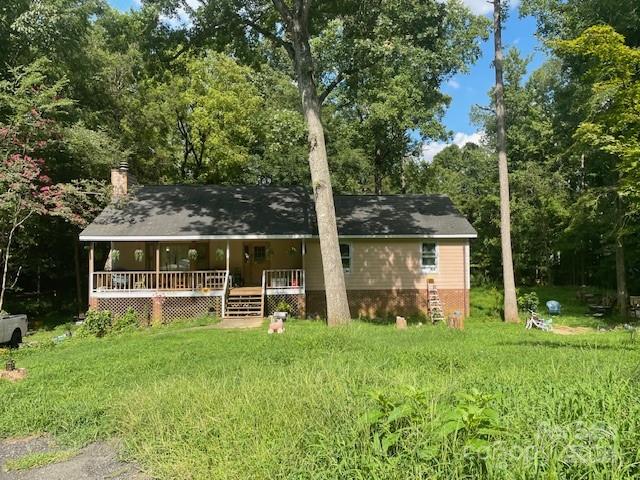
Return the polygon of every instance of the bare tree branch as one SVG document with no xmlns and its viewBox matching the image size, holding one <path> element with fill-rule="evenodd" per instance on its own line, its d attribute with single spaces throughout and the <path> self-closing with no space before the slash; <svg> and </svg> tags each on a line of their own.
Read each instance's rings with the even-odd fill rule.
<svg viewBox="0 0 640 480">
<path fill-rule="evenodd" d="M 334 79 L 324 90 L 319 96 L 319 100 L 320 104 L 324 103 L 325 100 L 330 93 L 344 80 L 344 76 L 342 72 L 340 72 Z"/>
<path fill-rule="evenodd" d="M 293 59 L 294 53 L 293 45 L 275 34 L 267 29 L 247 18 L 242 18 L 241 16 L 241 20 L 246 25 L 262 35 L 271 41 L 275 44 L 284 48 L 287 52 L 289 56 Z"/>
<path fill-rule="evenodd" d="M 293 18 L 292 12 L 283 0 L 272 0 L 273 3 L 277 11 L 279 12 L 285 23 L 289 24 L 292 22 Z"/>
</svg>

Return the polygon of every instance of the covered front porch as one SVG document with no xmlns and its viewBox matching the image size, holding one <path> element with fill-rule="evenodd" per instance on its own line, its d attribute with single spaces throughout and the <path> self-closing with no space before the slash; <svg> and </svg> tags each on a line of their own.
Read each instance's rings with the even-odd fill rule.
<svg viewBox="0 0 640 480">
<path fill-rule="evenodd" d="M 180 317 L 180 301 L 175 299 L 191 297 L 191 304 L 209 305 L 208 310 L 223 317 L 248 314 L 264 316 L 273 312 L 281 302 L 287 302 L 294 314 L 304 315 L 305 277 L 304 272 L 305 244 L 303 239 L 230 239 L 222 240 L 165 241 L 125 240 L 115 240 L 107 242 L 91 242 L 89 248 L 89 288 L 90 304 L 95 308 L 105 305 L 120 309 L 120 304 L 129 303 L 126 299 L 148 299 L 167 298 L 175 308 L 174 317 Z M 246 308 L 239 308 L 235 297 L 242 297 L 250 288 L 252 292 L 252 304 L 245 303 Z"/>
</svg>

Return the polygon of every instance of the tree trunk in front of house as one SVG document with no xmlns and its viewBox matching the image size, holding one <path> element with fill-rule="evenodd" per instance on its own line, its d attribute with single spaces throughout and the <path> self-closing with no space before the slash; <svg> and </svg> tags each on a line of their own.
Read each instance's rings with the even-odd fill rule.
<svg viewBox="0 0 640 480">
<path fill-rule="evenodd" d="M 374 161 L 374 187 L 376 195 L 382 195 L 383 170 L 382 167 L 384 161 L 383 156 L 382 150 L 378 147 L 375 152 Z"/>
<path fill-rule="evenodd" d="M 295 54 L 296 75 L 302 100 L 303 111 L 308 129 L 309 153 L 309 162 L 319 234 L 327 307 L 327 321 L 330 326 L 349 323 L 350 315 L 340 252 L 334 203 L 323 128 L 320 113 L 320 104 L 313 78 L 313 65 L 306 25 L 301 24 L 298 20 L 293 20 L 292 37 Z"/>
<path fill-rule="evenodd" d="M 495 65 L 496 78 L 495 95 L 496 115 L 500 194 L 500 216 L 504 293 L 504 319 L 508 322 L 519 322 L 512 255 L 511 234 L 510 203 L 507 156 L 506 147 L 506 134 L 503 76 L 503 58 L 501 32 L 501 0 L 494 0 L 494 15 Z"/>
</svg>

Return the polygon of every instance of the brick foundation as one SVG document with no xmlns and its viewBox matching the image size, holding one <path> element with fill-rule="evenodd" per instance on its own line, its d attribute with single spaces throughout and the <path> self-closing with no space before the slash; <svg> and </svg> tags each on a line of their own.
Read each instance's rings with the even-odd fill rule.
<svg viewBox="0 0 640 480">
<path fill-rule="evenodd" d="M 427 316 L 427 289 L 420 289 L 410 290 L 406 289 L 397 291 L 391 290 L 351 290 L 347 292 L 350 310 L 353 317 L 378 318 L 389 318 L 397 315 L 408 316 Z M 469 298 L 468 292 L 463 289 L 439 289 L 439 294 L 445 310 L 445 316 L 459 310 L 465 318 L 470 313 L 468 304 Z M 324 291 L 306 291 L 307 312 L 309 316 L 315 316 L 326 317 L 326 299 Z"/>
</svg>

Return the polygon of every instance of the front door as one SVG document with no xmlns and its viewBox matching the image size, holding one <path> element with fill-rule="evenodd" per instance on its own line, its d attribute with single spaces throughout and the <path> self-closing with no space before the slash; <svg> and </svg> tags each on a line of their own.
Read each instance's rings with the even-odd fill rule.
<svg viewBox="0 0 640 480">
<path fill-rule="evenodd" d="M 270 255 L 268 242 L 248 242 L 243 245 L 244 255 L 244 270 L 245 286 L 261 286 L 263 270 L 268 270 L 270 267 Z"/>
</svg>

